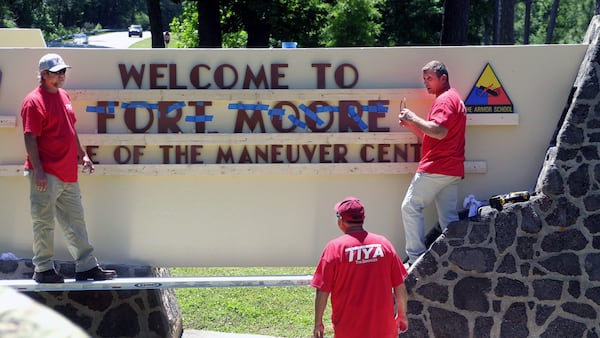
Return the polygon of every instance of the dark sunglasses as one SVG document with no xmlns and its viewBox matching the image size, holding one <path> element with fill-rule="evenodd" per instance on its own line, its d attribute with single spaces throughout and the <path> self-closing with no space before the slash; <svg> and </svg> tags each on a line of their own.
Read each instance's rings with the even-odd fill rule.
<svg viewBox="0 0 600 338">
<path fill-rule="evenodd" d="M 59 75 L 65 74 L 67 69 L 65 68 L 63 69 L 62 69 L 58 71 L 55 72 L 49 71 L 49 73 L 56 74 L 61 74 Z"/>
</svg>

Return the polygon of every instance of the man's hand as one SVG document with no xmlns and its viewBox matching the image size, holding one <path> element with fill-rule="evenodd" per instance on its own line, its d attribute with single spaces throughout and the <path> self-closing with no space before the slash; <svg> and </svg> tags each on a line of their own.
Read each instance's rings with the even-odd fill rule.
<svg viewBox="0 0 600 338">
<path fill-rule="evenodd" d="M 322 323 L 320 324 L 315 325 L 313 333 L 313 337 L 316 338 L 323 338 L 324 334 L 324 326 Z"/>
<path fill-rule="evenodd" d="M 415 113 L 408 109 L 409 108 L 405 108 L 401 110 L 399 115 L 398 116 L 400 125 L 405 126 L 407 122 L 410 122 L 414 120 Z"/>
<path fill-rule="evenodd" d="M 83 169 L 81 170 L 85 173 L 86 172 L 90 174 L 94 172 L 95 169 L 93 163 L 90 158 L 86 155 L 84 155 L 82 159 Z"/>
<path fill-rule="evenodd" d="M 395 319 L 398 326 L 398 334 L 406 332 L 408 328 L 408 322 L 406 318 L 406 317 L 397 315 Z"/>
<path fill-rule="evenodd" d="M 33 174 L 34 176 L 36 189 L 39 191 L 46 191 L 48 186 L 48 180 L 46 174 L 43 170 L 34 170 Z"/>
</svg>

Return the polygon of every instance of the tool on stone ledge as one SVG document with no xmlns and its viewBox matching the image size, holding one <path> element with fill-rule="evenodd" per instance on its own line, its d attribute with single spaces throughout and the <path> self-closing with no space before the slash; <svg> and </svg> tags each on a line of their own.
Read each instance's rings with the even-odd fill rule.
<svg viewBox="0 0 600 338">
<path fill-rule="evenodd" d="M 492 196 L 489 200 L 489 205 L 494 208 L 500 211 L 503 209 L 503 205 L 507 203 L 511 203 L 528 201 L 531 196 L 535 195 L 535 193 L 531 193 L 527 191 L 519 191 L 515 192 L 511 192 L 507 194 L 502 195 L 498 195 Z"/>
</svg>

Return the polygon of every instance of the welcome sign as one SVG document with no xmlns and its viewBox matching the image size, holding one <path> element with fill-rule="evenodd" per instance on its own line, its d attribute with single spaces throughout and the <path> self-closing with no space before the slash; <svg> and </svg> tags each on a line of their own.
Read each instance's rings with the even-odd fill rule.
<svg viewBox="0 0 600 338">
<path fill-rule="evenodd" d="M 538 165 L 524 165 L 543 161 L 545 150 L 559 118 L 586 46 L 543 46 L 287 49 L 188 49 L 134 50 L 76 48 L 0 48 L 1 85 L 0 90 L 0 205 L 2 237 L 0 247 L 20 257 L 31 257 L 31 235 L 27 180 L 21 176 L 25 152 L 19 111 L 22 98 L 38 85 L 36 71 L 39 58 L 49 52 L 59 53 L 71 67 L 65 85 L 76 113 L 79 138 L 96 164 L 94 175 L 79 175 L 89 235 L 102 262 L 151 264 L 157 266 L 215 266 L 314 265 L 327 241 L 338 234 L 332 206 L 346 196 L 358 196 L 366 206 L 366 228 L 387 236 L 402 254 L 405 242 L 399 207 L 421 156 L 419 137 L 397 124 L 401 101 L 424 117 L 435 99 L 423 88 L 421 66 L 435 58 L 449 66 L 451 84 L 474 109 L 467 117 L 465 179 L 459 184 L 459 199 L 471 194 L 481 201 L 501 192 L 525 190 L 535 181 Z M 59 260 L 71 257 L 58 235 L 55 247 Z M 435 209 L 426 209 L 426 226 L 434 225 Z M 489 64 L 500 84 L 481 71 Z M 510 105 L 493 100 L 504 97 L 510 95 Z M 498 103 L 513 109 L 494 112 Z"/>
</svg>

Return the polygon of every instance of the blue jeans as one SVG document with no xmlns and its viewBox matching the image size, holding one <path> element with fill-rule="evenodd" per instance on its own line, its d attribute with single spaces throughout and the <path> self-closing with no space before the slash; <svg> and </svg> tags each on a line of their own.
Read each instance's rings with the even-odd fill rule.
<svg viewBox="0 0 600 338">
<path fill-rule="evenodd" d="M 449 223 L 459 220 L 456 208 L 458 196 L 458 182 L 462 179 L 459 177 L 442 175 L 436 174 L 416 173 L 411 182 L 402 204 L 402 218 L 405 231 L 406 251 L 409 258 L 409 263 L 413 264 L 426 250 L 425 239 L 425 231 L 423 209 L 434 201 L 437 212 L 439 221 L 442 231 L 445 231 Z"/>
<path fill-rule="evenodd" d="M 86 271 L 98 265 L 96 259 L 92 254 L 93 248 L 88 239 L 80 192 L 78 183 L 65 183 L 53 175 L 46 173 L 48 184 L 46 191 L 38 191 L 35 184 L 35 179 L 33 171 L 26 171 L 25 175 L 29 177 L 30 183 L 30 210 L 33 223 L 33 257 L 32 261 L 35 266 L 35 272 L 41 272 L 53 269 L 55 217 L 58 222 L 64 234 L 68 250 L 75 261 L 76 267 L 76 272 Z"/>
</svg>

